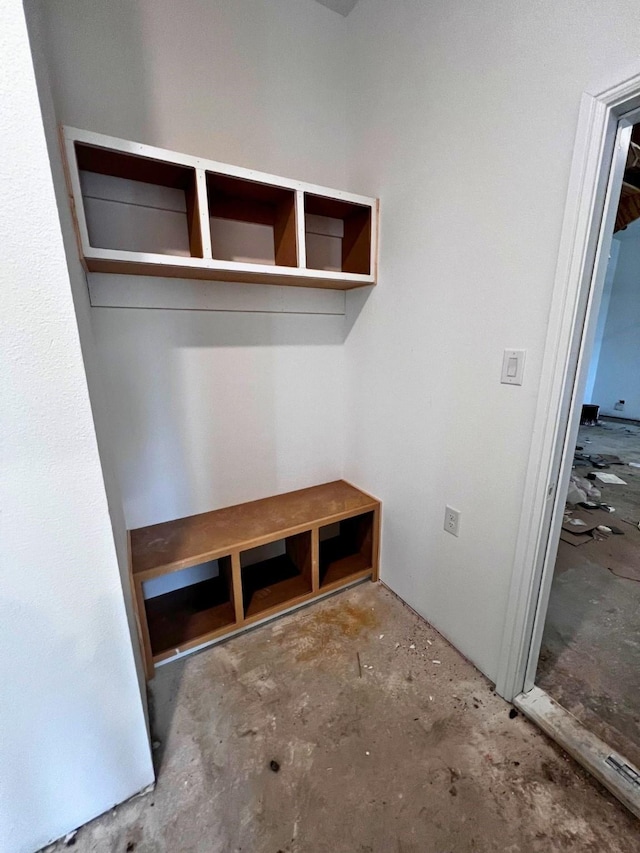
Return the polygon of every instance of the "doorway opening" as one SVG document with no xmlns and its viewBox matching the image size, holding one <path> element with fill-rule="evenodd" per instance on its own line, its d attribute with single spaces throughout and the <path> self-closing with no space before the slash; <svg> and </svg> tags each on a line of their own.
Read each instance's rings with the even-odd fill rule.
<svg viewBox="0 0 640 853">
<path fill-rule="evenodd" d="M 536 685 L 577 718 L 584 726 L 636 765 L 640 767 L 640 695 L 637 678 L 640 665 L 640 125 L 634 125 L 631 135 L 599 309 L 592 321 L 595 330 L 580 413 L 580 420 L 564 502 L 560 501 L 556 511 L 563 515 L 535 681 Z"/>
<path fill-rule="evenodd" d="M 634 696 L 640 639 L 638 635 L 640 542 L 640 429 L 640 405 L 636 414 L 631 392 L 615 393 L 625 372 L 640 374 L 640 355 L 620 354 L 620 344 L 628 337 L 634 344 L 633 309 L 637 308 L 640 327 L 640 186 L 640 77 L 598 95 L 584 98 L 557 275 L 557 321 L 552 313 L 540 401 L 538 446 L 532 447 L 531 502 L 525 503 L 512 590 L 513 611 L 506 627 L 498 689 L 584 765 L 640 817 L 639 731 L 640 705 Z M 633 260 L 636 240 L 639 260 Z"/>
</svg>

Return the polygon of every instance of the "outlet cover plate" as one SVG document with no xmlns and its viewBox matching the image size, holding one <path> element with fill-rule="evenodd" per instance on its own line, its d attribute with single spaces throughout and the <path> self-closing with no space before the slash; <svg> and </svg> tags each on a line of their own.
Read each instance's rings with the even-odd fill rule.
<svg viewBox="0 0 640 853">
<path fill-rule="evenodd" d="M 459 536 L 460 512 L 454 508 L 447 506 L 445 507 L 444 530 L 454 536 Z"/>
</svg>

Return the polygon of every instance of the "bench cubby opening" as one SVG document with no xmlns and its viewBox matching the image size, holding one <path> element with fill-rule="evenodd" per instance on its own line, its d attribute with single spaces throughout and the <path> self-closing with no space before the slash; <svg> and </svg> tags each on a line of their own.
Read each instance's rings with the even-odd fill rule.
<svg viewBox="0 0 640 853">
<path fill-rule="evenodd" d="M 368 512 L 361 515 L 345 519 L 330 525 L 319 528 L 319 567 L 320 589 L 373 569 L 373 557 L 374 512 Z"/>
<path fill-rule="evenodd" d="M 173 654 L 184 646 L 193 645 L 199 640 L 205 641 L 210 635 L 233 627 L 235 620 L 231 566 L 231 557 L 223 557 L 213 562 L 217 565 L 217 575 L 146 598 L 144 602 L 151 649 L 154 659 L 167 654 Z M 194 566 L 143 583 L 145 596 L 159 580 L 179 581 L 189 572 L 193 572 Z"/>
<path fill-rule="evenodd" d="M 244 611 L 246 619 L 258 616 L 289 601 L 293 601 L 312 592 L 312 552 L 311 531 L 306 531 L 267 545 L 245 551 L 240 554 Z"/>
</svg>

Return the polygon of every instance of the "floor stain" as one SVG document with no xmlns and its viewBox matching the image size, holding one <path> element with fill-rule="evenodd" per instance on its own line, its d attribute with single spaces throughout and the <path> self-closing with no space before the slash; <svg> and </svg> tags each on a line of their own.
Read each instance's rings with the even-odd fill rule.
<svg viewBox="0 0 640 853">
<path fill-rule="evenodd" d="M 332 600 L 329 606 L 320 610 L 314 608 L 307 611 L 306 616 L 294 630 L 280 635 L 280 642 L 294 649 L 296 663 L 306 663 L 319 659 L 338 656 L 342 653 L 344 640 L 353 640 L 376 628 L 378 622 L 373 608 L 360 606 L 354 603 L 343 603 Z"/>
</svg>

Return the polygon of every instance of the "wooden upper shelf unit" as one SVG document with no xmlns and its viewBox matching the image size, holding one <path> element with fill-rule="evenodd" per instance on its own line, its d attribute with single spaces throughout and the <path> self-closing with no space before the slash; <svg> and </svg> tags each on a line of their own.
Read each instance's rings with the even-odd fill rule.
<svg viewBox="0 0 640 853">
<path fill-rule="evenodd" d="M 376 284 L 378 200 L 279 177 L 65 126 L 62 131 L 71 201 L 77 227 L 81 257 L 88 271 L 344 289 Z"/>
</svg>

